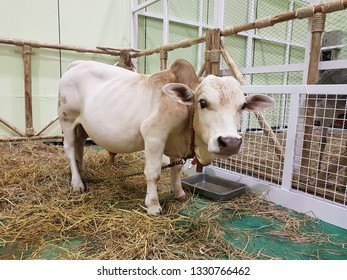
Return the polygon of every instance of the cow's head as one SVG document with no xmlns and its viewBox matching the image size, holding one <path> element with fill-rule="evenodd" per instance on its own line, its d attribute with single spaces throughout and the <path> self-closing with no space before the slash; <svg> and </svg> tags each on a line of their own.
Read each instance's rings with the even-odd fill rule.
<svg viewBox="0 0 347 280">
<path fill-rule="evenodd" d="M 194 118 L 193 122 L 195 133 L 195 150 L 196 156 L 200 163 L 205 164 L 209 163 L 217 156 L 230 156 L 239 152 L 242 142 L 242 138 L 238 133 L 238 128 L 243 110 L 254 112 L 260 111 L 275 104 L 273 99 L 264 95 L 251 95 L 245 96 L 241 89 L 239 82 L 232 77 L 218 77 L 210 75 L 205 78 L 197 88 L 195 92 L 184 84 L 176 83 L 171 83 L 164 86 L 163 91 L 175 100 L 180 103 L 188 105 L 194 105 Z"/>
</svg>

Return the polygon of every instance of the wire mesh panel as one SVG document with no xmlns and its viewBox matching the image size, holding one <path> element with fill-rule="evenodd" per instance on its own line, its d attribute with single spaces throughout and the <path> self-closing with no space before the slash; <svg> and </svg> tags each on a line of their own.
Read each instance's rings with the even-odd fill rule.
<svg viewBox="0 0 347 280">
<path fill-rule="evenodd" d="M 346 10 L 341 11 L 337 11 L 332 14 L 328 14 L 326 18 L 325 31 L 322 41 L 322 51 L 321 60 L 324 61 L 336 60 L 347 59 L 347 34 L 346 29 L 347 19 Z M 324 2 L 330 2 L 328 1 L 321 1 Z"/>
<path fill-rule="evenodd" d="M 291 188 L 346 205 L 347 161 L 346 140 L 346 95 L 301 94 L 299 104 L 297 122 L 296 132 L 295 139 L 287 139 L 289 115 L 293 91 L 286 94 L 277 94 L 271 95 L 276 101 L 276 107 L 264 114 L 266 121 L 271 125 L 275 138 L 260 127 L 257 117 L 253 114 L 245 114 L 240 129 L 243 139 L 243 149 L 240 154 L 228 159 L 217 159 L 213 164 L 224 169 L 249 176 L 256 180 L 264 181 L 281 187 L 284 172 L 292 172 Z M 248 49 L 244 63 L 240 62 L 244 67 L 243 72 L 248 74 L 248 83 L 252 85 L 262 85 L 266 94 L 266 85 L 300 85 L 306 82 L 303 71 L 279 71 L 273 66 L 278 65 L 304 64 L 305 60 L 306 48 L 309 44 L 308 19 L 289 22 L 272 27 L 250 32 L 248 39 L 244 41 Z M 341 26 L 347 24 L 346 10 L 327 15 L 326 32 L 323 34 L 321 60 L 326 61 L 346 59 L 346 35 Z M 282 146 L 284 154 L 288 140 L 295 143 L 293 166 L 289 170 L 284 170 L 284 164 L 278 151 L 278 142 Z M 258 14 L 266 15 L 274 5 L 268 5 L 267 1 L 256 1 L 254 17 L 256 21 Z M 303 1 L 288 1 L 290 11 L 308 5 Z M 347 84 L 347 69 L 346 72 L 346 81 L 335 80 L 324 84 Z M 234 43 L 231 38 L 227 43 L 230 54 Z M 313 121 L 310 129 L 309 116 L 313 110 Z M 331 63 L 328 68 L 334 68 Z"/>
<path fill-rule="evenodd" d="M 159 46 L 163 44 L 163 1 L 159 1 L 153 3 L 147 7 L 142 10 L 138 18 L 138 39 L 138 49 L 150 49 Z M 138 58 L 136 71 L 140 73 L 154 73 L 160 71 L 160 58 L 159 54 L 154 54 L 150 56 L 145 56 Z M 147 1 L 139 0 L 137 4 L 141 4 Z"/>
<path fill-rule="evenodd" d="M 290 178 L 289 189 L 327 199 L 346 206 L 347 160 L 346 143 L 347 139 L 346 108 L 346 97 L 347 91 L 337 94 L 330 92 L 326 94 L 316 93 L 272 91 L 272 87 L 281 86 L 294 88 L 307 83 L 307 66 L 311 34 L 309 30 L 310 20 L 306 18 L 283 22 L 270 27 L 251 30 L 222 38 L 225 47 L 236 64 L 245 77 L 248 86 L 261 87 L 263 94 L 267 94 L 276 100 L 276 106 L 259 115 L 252 113 L 244 113 L 238 130 L 243 139 L 243 148 L 239 154 L 226 159 L 219 158 L 212 162 L 214 166 L 231 172 L 247 176 L 253 180 L 280 187 L 288 183 L 286 178 Z M 169 6 L 168 43 L 173 43 L 203 35 L 211 28 L 226 28 L 297 10 L 309 5 L 314 1 L 294 0 L 274 1 L 270 0 L 226 1 L 207 0 L 201 1 L 190 1 L 172 0 L 167 2 Z M 347 57 L 347 10 L 327 14 L 325 29 L 322 39 L 320 74 L 326 69 L 335 68 L 331 61 L 345 61 Z M 141 48 L 152 48 L 162 44 L 164 23 L 162 14 L 164 1 L 160 1 L 140 15 L 139 24 L 144 33 L 139 32 Z M 205 44 L 199 44 L 192 47 L 179 49 L 169 52 L 168 59 L 169 63 L 178 58 L 186 58 L 199 71 L 204 61 Z M 159 54 L 142 59 L 140 72 L 149 73 L 159 70 Z M 221 61 L 221 75 L 232 75 L 228 65 Z M 341 68 L 341 64 L 337 64 L 336 68 Z M 269 127 L 264 126 L 264 119 Z"/>
<path fill-rule="evenodd" d="M 249 84 L 257 85 L 276 84 L 302 84 L 303 78 L 302 73 L 290 74 L 285 72 L 279 73 L 278 69 L 272 66 L 303 63 L 305 58 L 305 53 L 307 38 L 307 33 L 308 19 L 291 21 L 280 23 L 270 27 L 242 32 L 234 36 L 225 38 L 225 43 L 237 64 L 245 75 Z M 280 1 L 259 0 L 257 1 L 248 1 L 248 5 L 243 4 L 243 8 L 237 6 L 233 9 L 227 5 L 225 12 L 226 23 L 229 24 L 235 23 L 235 20 L 228 20 L 234 18 L 236 12 L 240 11 L 240 18 L 244 19 L 244 22 L 252 22 L 272 16 L 289 12 L 307 5 L 307 1 L 296 0 Z M 261 67 L 272 67 L 273 71 L 266 70 Z M 253 69 L 258 68 L 258 73 Z M 238 3 L 240 6 L 240 1 L 233 1 Z M 246 7 L 246 14 L 243 13 Z M 248 74 L 251 70 L 252 74 Z"/>
<path fill-rule="evenodd" d="M 281 149 L 286 146 L 286 131 L 283 127 L 287 127 L 287 122 L 283 122 L 283 120 L 288 120 L 287 116 L 284 116 L 280 121 L 281 127 L 276 126 L 272 127 L 276 140 L 269 134 L 264 131 L 259 122 L 257 116 L 253 113 L 244 112 L 243 119 L 249 120 L 246 122 L 241 120 L 240 133 L 243 139 L 242 149 L 239 154 L 226 159 L 219 158 L 214 161 L 212 165 L 231 171 L 250 176 L 255 179 L 265 180 L 275 185 L 280 185 L 283 172 L 283 156 L 280 152 Z M 270 109 L 261 114 L 266 120 L 277 119 L 283 113 L 279 111 L 279 107 Z M 283 99 L 289 99 L 290 95 L 286 94 L 268 94 L 275 99 L 279 99 L 283 95 Z"/>
<path fill-rule="evenodd" d="M 300 96 L 297 133 L 296 137 L 297 141 L 293 171 L 293 188 L 323 198 L 346 205 L 347 162 L 346 141 L 346 100 L 347 89 L 340 94 L 334 94 L 334 90 L 329 90 L 330 94 L 313 94 Z M 347 35 L 344 28 L 347 23 L 347 13 L 345 10 L 326 15 L 325 31 L 323 34 L 320 61 L 330 61 L 329 68 L 334 68 L 334 64 L 338 66 L 338 61 L 347 59 Z M 322 69 L 319 73 L 319 78 L 317 83 L 326 85 L 331 84 L 347 84 L 347 69 L 326 70 Z"/>
<path fill-rule="evenodd" d="M 197 0 L 191 1 L 171 0 L 167 2 L 167 17 L 165 19 L 163 1 L 160 1 L 153 4 L 141 11 L 138 22 L 138 34 L 139 32 L 138 45 L 138 49 L 148 49 L 160 46 L 164 44 L 176 43 L 187 39 L 200 37 L 205 34 L 208 29 L 214 27 L 214 12 L 215 0 Z M 173 50 L 168 53 L 168 65 L 177 59 L 187 59 L 196 69 L 200 69 L 204 62 L 205 44 L 198 44 L 190 47 Z M 150 56 L 142 57 L 138 58 L 138 72 L 149 74 L 160 71 L 159 54 L 155 54 Z M 167 20 L 167 31 L 166 29 L 164 20 Z M 139 4 L 143 2 L 139 0 Z"/>
<path fill-rule="evenodd" d="M 303 145 L 299 140 L 296 147 L 294 164 L 293 169 L 293 188 L 302 191 L 340 203 L 347 205 L 347 194 L 346 190 L 347 176 L 346 170 L 347 160 L 347 152 L 346 148 L 347 134 L 347 124 L 345 119 L 346 113 L 346 101 L 347 95 L 335 95 L 318 95 L 300 96 L 300 104 L 298 119 L 305 120 L 309 117 L 309 110 L 314 111 L 314 121 L 311 127 L 307 125 L 302 129 L 300 125 L 297 134 L 297 139 L 302 139 L 303 136 L 310 140 L 307 146 Z"/>
</svg>

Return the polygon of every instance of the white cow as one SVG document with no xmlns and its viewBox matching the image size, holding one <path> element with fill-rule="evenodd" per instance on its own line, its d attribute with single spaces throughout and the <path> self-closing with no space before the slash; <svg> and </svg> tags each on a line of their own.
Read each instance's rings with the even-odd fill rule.
<svg viewBox="0 0 347 280">
<path fill-rule="evenodd" d="M 258 111 L 275 104 L 274 100 L 264 95 L 252 95 L 245 97 L 238 82 L 232 77 L 207 76 L 200 84 L 192 66 L 186 60 L 177 60 L 166 70 L 150 75 L 143 75 L 122 68 L 91 61 L 74 61 L 60 80 L 58 112 L 60 123 L 64 133 L 64 149 L 70 164 L 72 176 L 72 191 L 85 192 L 85 187 L 80 176 L 80 171 L 83 171 L 83 150 L 85 141 L 88 136 L 98 145 L 113 153 L 127 153 L 145 150 L 145 174 L 147 181 L 147 192 L 145 203 L 149 215 L 158 215 L 162 212 L 157 192 L 157 184 L 160 178 L 163 153 L 173 162 L 192 153 L 201 164 L 208 164 L 217 156 L 230 156 L 239 152 L 242 140 L 237 131 L 242 110 Z M 180 175 L 182 165 L 171 168 L 171 184 L 173 195 L 180 201 L 185 200 L 186 196 L 181 184 Z M 194 130 L 194 137 L 190 136 Z"/>
</svg>

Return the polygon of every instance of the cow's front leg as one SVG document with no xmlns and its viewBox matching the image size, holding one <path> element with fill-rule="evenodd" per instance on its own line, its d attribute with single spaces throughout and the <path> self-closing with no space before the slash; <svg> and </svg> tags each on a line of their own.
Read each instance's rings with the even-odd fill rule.
<svg viewBox="0 0 347 280">
<path fill-rule="evenodd" d="M 159 200 L 157 189 L 157 185 L 160 179 L 161 171 L 161 166 L 163 151 L 164 148 L 162 143 L 158 141 L 151 141 L 151 143 L 146 143 L 145 148 L 145 158 L 146 156 L 145 165 L 145 171 L 144 171 L 147 181 L 147 192 L 145 200 L 145 204 L 147 208 L 147 213 L 154 216 L 161 215 L 162 209 L 160 205 Z"/>
<path fill-rule="evenodd" d="M 183 189 L 182 190 L 181 175 L 182 165 L 178 165 L 171 168 L 171 184 L 172 192 L 175 197 L 178 201 L 182 202 L 186 201 L 186 195 Z M 170 158 L 170 163 L 174 162 L 178 160 L 177 158 Z"/>
</svg>

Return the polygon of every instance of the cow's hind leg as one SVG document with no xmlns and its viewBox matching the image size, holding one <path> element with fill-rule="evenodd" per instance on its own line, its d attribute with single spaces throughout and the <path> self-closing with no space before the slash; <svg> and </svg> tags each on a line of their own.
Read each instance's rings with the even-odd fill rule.
<svg viewBox="0 0 347 280">
<path fill-rule="evenodd" d="M 186 201 L 186 195 L 183 189 L 182 190 L 181 175 L 182 165 L 177 165 L 171 168 L 171 184 L 172 192 L 175 197 L 178 201 L 182 202 Z M 177 158 L 170 158 L 170 163 L 174 162 L 178 160 Z"/>
<path fill-rule="evenodd" d="M 109 156 L 108 161 L 109 165 L 113 165 L 115 161 L 115 157 L 117 154 L 118 153 L 108 152 Z"/>
<path fill-rule="evenodd" d="M 82 181 L 80 176 L 79 169 L 76 156 L 77 152 L 76 145 L 77 147 L 76 136 L 76 132 L 75 128 L 70 126 L 68 127 L 62 125 L 64 133 L 64 150 L 70 164 L 71 174 L 71 181 L 72 191 L 77 192 L 81 192 L 81 193 L 85 192 L 85 187 Z M 81 152 L 80 147 L 79 148 L 79 153 Z M 82 155 L 80 154 L 79 154 L 79 158 Z"/>
<path fill-rule="evenodd" d="M 75 135 L 76 139 L 75 142 L 75 148 L 76 160 L 78 168 L 80 173 L 83 172 L 84 172 L 84 163 L 83 159 L 84 151 L 84 147 L 86 140 L 88 136 L 83 127 L 81 126 L 83 125 L 78 125 L 75 130 Z"/>
</svg>

